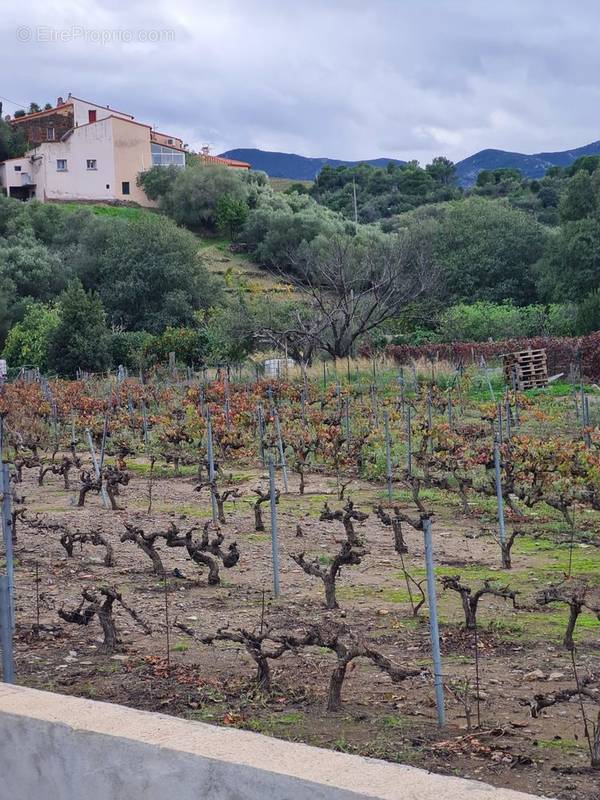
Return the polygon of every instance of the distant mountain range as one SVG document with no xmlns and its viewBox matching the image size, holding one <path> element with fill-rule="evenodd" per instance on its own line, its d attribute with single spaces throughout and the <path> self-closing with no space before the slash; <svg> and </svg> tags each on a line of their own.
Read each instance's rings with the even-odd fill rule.
<svg viewBox="0 0 600 800">
<path fill-rule="evenodd" d="M 486 169 L 507 168 L 515 168 L 520 170 L 525 177 L 532 178 L 541 178 L 550 166 L 568 166 L 578 158 L 585 155 L 600 155 L 600 140 L 572 150 L 554 152 L 544 152 L 530 155 L 494 149 L 485 149 L 456 163 L 458 183 L 463 186 L 469 186 L 474 183 L 479 172 Z M 407 162 L 391 158 L 380 158 L 361 161 L 350 161 L 328 158 L 311 158 L 298 155 L 250 148 L 237 148 L 219 155 L 251 163 L 252 169 L 264 171 L 271 177 L 286 178 L 296 180 L 313 180 L 324 165 L 351 166 L 364 162 L 373 166 L 384 166 L 391 161 L 400 165 Z"/>
<path fill-rule="evenodd" d="M 402 164 L 407 162 L 391 158 L 380 158 L 361 161 L 353 161 L 328 158 L 312 158 L 299 155 L 248 148 L 240 148 L 230 150 L 219 155 L 223 157 L 244 161 L 251 164 L 252 169 L 266 172 L 271 177 L 298 180 L 313 180 L 324 165 L 337 166 L 352 166 L 362 163 L 377 167 L 384 167 L 391 161 L 398 164 Z"/>
<path fill-rule="evenodd" d="M 600 155 L 600 140 L 572 150 L 554 152 L 544 152 L 530 155 L 494 149 L 483 150 L 457 163 L 457 175 L 460 184 L 464 186 L 472 185 L 475 181 L 479 172 L 486 169 L 507 168 L 516 168 L 525 176 L 529 178 L 539 178 L 543 176 L 548 168 L 552 166 L 566 167 L 573 163 L 577 158 L 587 155 Z"/>
</svg>

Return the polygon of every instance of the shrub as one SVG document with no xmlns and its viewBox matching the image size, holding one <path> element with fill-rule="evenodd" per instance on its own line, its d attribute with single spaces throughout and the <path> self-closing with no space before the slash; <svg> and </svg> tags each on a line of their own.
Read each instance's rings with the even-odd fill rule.
<svg viewBox="0 0 600 800">
<path fill-rule="evenodd" d="M 137 371 L 149 366 L 149 354 L 153 351 L 157 337 L 152 334 L 145 331 L 122 331 L 120 332 L 114 332 L 111 337 L 111 360 L 114 367 L 121 365 L 126 367 L 130 370 Z"/>
<path fill-rule="evenodd" d="M 576 324 L 578 334 L 588 334 L 600 330 L 600 290 L 596 290 L 588 295 L 580 304 L 578 308 Z"/>
<path fill-rule="evenodd" d="M 188 365 L 203 363 L 207 350 L 207 337 L 205 331 L 200 328 L 181 327 L 177 328 L 167 327 L 165 331 L 153 341 L 152 353 L 155 361 L 167 361 L 170 353 L 174 351 L 176 362 Z"/>
<path fill-rule="evenodd" d="M 12 366 L 36 366 L 44 373 L 48 367 L 48 357 L 53 335 L 58 327 L 60 320 L 59 313 L 56 307 L 39 304 L 30 304 L 26 310 L 23 320 L 13 325 L 8 334 L 3 352 L 3 358 Z"/>
<path fill-rule="evenodd" d="M 247 202 L 250 193 L 248 181 L 235 171 L 224 167 L 190 166 L 184 170 L 180 170 L 169 189 L 160 199 L 160 208 L 179 224 L 194 229 L 206 228 L 215 231 L 217 222 L 217 208 L 219 200 L 225 196 L 236 202 Z"/>
</svg>

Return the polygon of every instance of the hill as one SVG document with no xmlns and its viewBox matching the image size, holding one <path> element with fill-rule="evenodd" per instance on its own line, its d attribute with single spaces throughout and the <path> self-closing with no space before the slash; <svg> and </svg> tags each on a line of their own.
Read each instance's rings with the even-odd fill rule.
<svg viewBox="0 0 600 800">
<path fill-rule="evenodd" d="M 541 178 L 550 166 L 569 166 L 578 158 L 585 155 L 600 155 L 600 140 L 571 150 L 530 154 L 526 154 L 495 149 L 484 149 L 456 163 L 456 172 L 459 185 L 467 187 L 474 183 L 480 171 L 501 168 L 517 168 L 526 178 Z M 339 166 L 352 166 L 362 163 L 383 167 L 390 161 L 397 164 L 403 164 L 407 162 L 391 158 L 382 158 L 352 161 L 329 158 L 311 158 L 299 155 L 249 148 L 239 148 L 227 151 L 220 156 L 246 161 L 251 164 L 253 169 L 266 172 L 270 177 L 283 178 L 293 180 L 313 180 L 324 165 Z"/>
<path fill-rule="evenodd" d="M 295 180 L 313 180 L 324 165 L 337 166 L 352 166 L 362 163 L 380 167 L 385 166 L 391 161 L 398 164 L 406 163 L 397 159 L 389 158 L 382 158 L 353 161 L 328 158 L 312 158 L 299 155 L 279 152 L 266 151 L 250 148 L 240 148 L 229 150 L 219 156 L 244 161 L 251 164 L 252 169 L 266 172 L 270 177 L 285 178 Z"/>
<path fill-rule="evenodd" d="M 600 140 L 572 150 L 552 152 L 543 152 L 535 154 L 525 154 L 495 149 L 486 149 L 464 159 L 456 164 L 457 175 L 459 184 L 463 186 L 469 186 L 474 183 L 480 171 L 501 168 L 516 168 L 527 178 L 541 178 L 549 167 L 554 166 L 566 167 L 573 163 L 577 158 L 587 155 L 600 155 Z"/>
</svg>

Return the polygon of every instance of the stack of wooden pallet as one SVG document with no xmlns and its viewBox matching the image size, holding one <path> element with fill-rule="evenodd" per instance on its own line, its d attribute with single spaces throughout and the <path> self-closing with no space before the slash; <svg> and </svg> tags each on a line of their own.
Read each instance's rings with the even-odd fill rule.
<svg viewBox="0 0 600 800">
<path fill-rule="evenodd" d="M 513 386 L 513 380 L 518 390 L 537 388 L 546 386 L 548 382 L 547 358 L 545 349 L 530 349 L 502 355 L 505 379 L 509 386 Z"/>
</svg>

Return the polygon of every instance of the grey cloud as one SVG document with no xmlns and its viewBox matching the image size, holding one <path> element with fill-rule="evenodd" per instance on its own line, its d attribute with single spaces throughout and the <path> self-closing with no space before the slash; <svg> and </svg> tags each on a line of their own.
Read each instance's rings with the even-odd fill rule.
<svg viewBox="0 0 600 800">
<path fill-rule="evenodd" d="M 29 0 L 26 13 L 14 4 L 4 10 L 0 27 L 0 93 L 20 103 L 53 101 L 68 92 L 131 111 L 137 118 L 179 135 L 194 146 L 209 141 L 216 151 L 235 146 L 251 146 L 346 158 L 389 156 L 427 161 L 442 153 L 456 160 L 487 146 L 526 152 L 571 148 L 599 138 L 597 118 L 600 7 L 595 0 L 578 0 L 576 8 L 558 0 L 372 0 L 368 4 L 354 0 L 226 0 L 222 2 L 123 0 Z M 18 41 L 14 31 L 21 25 L 67 30 L 74 26 L 99 31 L 173 31 L 174 41 L 68 41 Z"/>
</svg>

